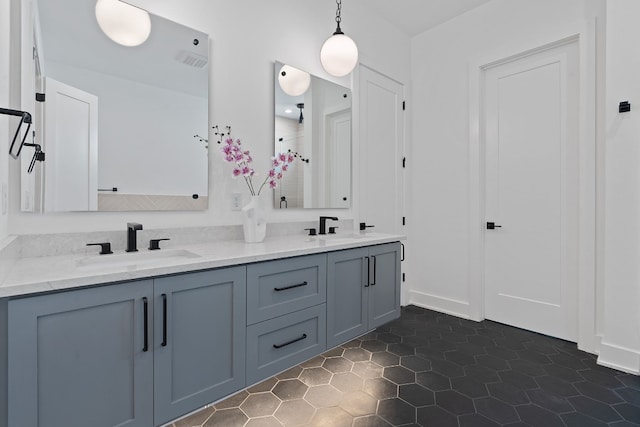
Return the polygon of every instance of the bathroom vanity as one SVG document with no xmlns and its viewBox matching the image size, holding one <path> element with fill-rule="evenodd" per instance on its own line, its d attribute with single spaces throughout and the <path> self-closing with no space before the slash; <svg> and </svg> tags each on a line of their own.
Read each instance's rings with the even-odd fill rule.
<svg viewBox="0 0 640 427">
<path fill-rule="evenodd" d="M 326 238 L 295 236 L 271 239 L 259 246 L 232 241 L 197 245 L 179 250 L 170 249 L 162 261 L 124 261 L 127 254 L 116 254 L 111 263 L 107 257 L 69 255 L 40 260 L 49 265 L 53 271 L 27 274 L 25 260 L 19 260 L 0 287 L 0 313 L 6 320 L 6 331 L 0 334 L 0 349 L 8 358 L 8 426 L 81 425 L 104 426 L 159 426 L 249 386 L 367 332 L 400 316 L 400 236 L 374 234 L 358 236 Z"/>
</svg>

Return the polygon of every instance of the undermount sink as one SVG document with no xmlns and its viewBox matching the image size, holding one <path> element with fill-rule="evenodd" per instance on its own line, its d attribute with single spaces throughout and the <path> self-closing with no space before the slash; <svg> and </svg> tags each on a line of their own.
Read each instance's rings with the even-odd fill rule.
<svg viewBox="0 0 640 427">
<path fill-rule="evenodd" d="M 135 268 L 154 265 L 159 266 L 169 263 L 178 262 L 190 259 L 200 258 L 200 255 L 194 253 L 187 250 L 177 249 L 164 249 L 155 251 L 143 251 L 132 253 L 125 253 L 109 255 L 100 255 L 83 258 L 76 260 L 76 267 L 82 269 L 86 269 L 107 268 L 111 267 L 118 268 Z"/>
</svg>

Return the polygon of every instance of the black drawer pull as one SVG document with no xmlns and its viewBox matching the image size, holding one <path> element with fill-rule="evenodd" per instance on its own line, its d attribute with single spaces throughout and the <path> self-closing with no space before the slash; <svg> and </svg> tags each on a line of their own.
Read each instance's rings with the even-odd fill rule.
<svg viewBox="0 0 640 427">
<path fill-rule="evenodd" d="M 305 281 L 302 283 L 285 287 L 278 288 L 274 288 L 274 291 L 278 292 L 292 289 L 308 285 L 308 283 L 309 282 Z"/>
<path fill-rule="evenodd" d="M 373 282 L 370 284 L 373 286 L 377 285 L 376 284 L 376 269 L 377 271 L 376 262 L 376 256 L 372 256 L 373 262 Z"/>
<path fill-rule="evenodd" d="M 166 294 L 162 294 L 163 304 L 163 331 L 161 347 L 166 347 L 167 345 L 167 296 Z"/>
<path fill-rule="evenodd" d="M 367 264 L 367 268 L 366 283 L 364 287 L 368 287 L 370 286 L 370 282 L 369 278 L 371 266 L 370 265 L 370 257 L 368 256 L 366 256 Z"/>
<path fill-rule="evenodd" d="M 147 297 L 142 297 L 143 303 L 143 315 L 144 321 L 143 319 L 144 325 L 143 327 L 144 329 L 143 347 L 142 351 L 147 353 L 148 349 L 148 301 Z"/>
<path fill-rule="evenodd" d="M 305 332 L 301 337 L 294 339 L 285 343 L 279 345 L 275 344 L 273 346 L 274 348 L 279 349 L 284 347 L 290 345 L 307 338 L 307 334 Z"/>
</svg>

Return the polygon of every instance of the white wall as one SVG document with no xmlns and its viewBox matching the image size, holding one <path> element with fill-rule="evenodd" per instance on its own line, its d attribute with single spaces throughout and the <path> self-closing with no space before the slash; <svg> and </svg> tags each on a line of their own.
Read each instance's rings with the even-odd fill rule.
<svg viewBox="0 0 640 427">
<path fill-rule="evenodd" d="M 469 148 L 469 71 L 471 64 L 486 58 L 498 59 L 503 52 L 515 53 L 553 41 L 555 35 L 563 34 L 567 26 L 592 21 L 597 9 L 598 0 L 495 0 L 412 39 L 412 126 L 411 131 L 414 141 L 410 158 L 410 183 L 409 239 L 407 243 L 408 271 L 407 277 L 411 282 L 411 302 L 464 316 L 470 316 L 470 294 L 478 284 L 475 278 L 470 277 L 469 182 L 470 155 Z"/>
<path fill-rule="evenodd" d="M 351 86 L 351 78 L 330 78 L 320 66 L 319 51 L 323 41 L 335 31 L 335 2 L 331 1 L 259 0 L 232 1 L 216 0 L 138 0 L 133 3 L 159 15 L 210 34 L 211 46 L 210 124 L 232 125 L 234 136 L 240 137 L 251 150 L 259 173 L 266 173 L 273 148 L 273 61 L 278 60 L 296 66 L 345 86 Z M 70 213 L 37 215 L 18 212 L 19 200 L 18 169 L 12 166 L 10 178 L 12 208 L 9 220 L 9 233 L 20 234 L 119 229 L 124 227 L 125 222 L 135 220 L 143 223 L 147 227 L 237 224 L 241 222 L 240 214 L 231 210 L 231 193 L 238 192 L 248 195 L 242 182 L 233 180 L 227 164 L 222 162 L 214 146 L 210 158 L 209 186 L 210 208 L 207 212 L 151 213 Z M 410 48 L 409 37 L 352 3 L 343 5 L 343 30 L 358 42 L 362 62 L 401 82 L 409 82 Z M 275 222 L 317 219 L 319 215 L 335 215 L 343 219 L 352 218 L 358 208 L 347 210 L 312 210 L 304 211 L 286 210 L 270 211 L 268 221 Z M 12 84 L 18 84 L 12 76 Z"/>
<path fill-rule="evenodd" d="M 636 373 L 640 373 L 640 79 L 640 56 L 637 43 L 640 33 L 636 19 L 640 14 L 640 3 L 636 0 L 616 0 L 607 2 L 607 42 L 606 151 L 606 229 L 605 260 L 604 327 L 600 361 L 609 366 Z M 633 107 L 630 113 L 618 114 L 618 104 L 622 101 L 629 101 Z"/>
<path fill-rule="evenodd" d="M 10 4 L 9 0 L 0 0 L 0 107 L 5 108 L 10 108 L 9 101 L 9 70 L 10 47 L 9 43 L 10 37 Z M 9 117 L 0 115 L 0 242 L 8 235 L 8 214 L 2 214 L 2 191 L 3 185 L 8 185 L 9 174 L 8 152 L 10 142 Z"/>
</svg>

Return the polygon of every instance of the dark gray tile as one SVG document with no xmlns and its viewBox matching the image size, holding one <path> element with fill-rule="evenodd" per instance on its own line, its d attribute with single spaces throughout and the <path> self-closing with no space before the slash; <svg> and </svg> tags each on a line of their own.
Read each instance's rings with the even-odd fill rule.
<svg viewBox="0 0 640 427">
<path fill-rule="evenodd" d="M 570 413 L 561 415 L 561 419 L 563 420 L 567 427 L 607 427 L 608 424 L 594 419 L 583 414 L 574 412 Z"/>
<path fill-rule="evenodd" d="M 355 348 L 360 347 L 361 343 L 361 340 L 359 339 L 355 339 L 353 340 L 341 345 L 344 349 Z"/>
<path fill-rule="evenodd" d="M 543 366 L 543 368 L 547 373 L 548 375 L 571 383 L 576 382 L 581 382 L 585 379 L 575 370 L 560 365 L 552 364 Z"/>
<path fill-rule="evenodd" d="M 387 344 L 381 341 L 375 340 L 371 340 L 367 341 L 363 341 L 361 344 L 361 348 L 362 348 L 371 352 L 376 352 L 385 351 L 387 347 Z"/>
<path fill-rule="evenodd" d="M 503 382 L 507 382 L 520 389 L 525 390 L 538 388 L 538 384 L 531 377 L 521 373 L 513 371 L 502 371 L 498 373 L 498 374 Z"/>
<path fill-rule="evenodd" d="M 304 368 L 321 367 L 323 363 L 325 359 L 326 358 L 321 355 L 320 355 L 306 361 L 300 364 L 300 367 Z"/>
<path fill-rule="evenodd" d="M 400 357 L 396 355 L 386 352 L 376 352 L 371 355 L 371 361 L 379 365 L 384 367 L 398 365 L 400 362 Z"/>
<path fill-rule="evenodd" d="M 431 369 L 431 362 L 419 356 L 403 356 L 400 360 L 400 365 L 411 370 L 415 372 L 420 372 L 427 371 Z"/>
<path fill-rule="evenodd" d="M 499 427 L 500 425 L 478 414 L 471 414 L 467 415 L 459 416 L 459 423 L 460 427 Z"/>
<path fill-rule="evenodd" d="M 241 404 L 240 408 L 248 417 L 252 418 L 273 415 L 275 411 L 281 403 L 280 399 L 270 392 L 263 392 L 265 393 L 252 394 Z"/>
<path fill-rule="evenodd" d="M 339 405 L 343 395 L 343 392 L 330 385 L 318 386 L 310 387 L 304 397 L 305 401 L 306 401 L 316 408 L 330 407 Z"/>
<path fill-rule="evenodd" d="M 640 425 L 640 407 L 635 406 L 628 403 L 620 403 L 622 404 L 617 404 L 613 406 L 618 413 L 626 420 L 633 423 Z"/>
<path fill-rule="evenodd" d="M 513 405 L 517 405 L 526 404 L 530 402 L 525 392 L 512 385 L 508 383 L 496 382 L 498 383 L 492 383 L 486 384 L 488 390 L 490 395 L 506 403 Z"/>
<path fill-rule="evenodd" d="M 550 391 L 565 397 L 578 395 L 579 393 L 575 387 L 571 384 L 564 380 L 553 376 L 544 376 L 542 377 L 538 377 L 534 380 L 538 383 L 539 387 Z"/>
<path fill-rule="evenodd" d="M 538 364 L 525 360 L 521 359 L 513 360 L 507 362 L 513 371 L 516 371 L 533 377 L 546 375 L 546 373 L 542 366 Z"/>
<path fill-rule="evenodd" d="M 384 367 L 383 377 L 389 380 L 398 385 L 411 383 L 415 383 L 416 379 L 416 373 L 402 366 Z"/>
<path fill-rule="evenodd" d="M 446 377 L 435 372 L 427 371 L 429 372 L 421 372 L 416 374 L 416 382 L 421 385 L 426 387 L 434 391 L 449 390 L 451 387 L 449 378 Z"/>
<path fill-rule="evenodd" d="M 515 351 L 507 349 L 503 347 L 493 346 L 485 347 L 485 349 L 487 354 L 498 358 L 506 361 L 511 360 L 518 359 L 518 355 Z"/>
<path fill-rule="evenodd" d="M 564 366 L 575 370 L 586 369 L 588 366 L 577 357 L 562 353 L 558 354 L 549 356 L 549 359 L 554 363 L 558 365 Z"/>
<path fill-rule="evenodd" d="M 352 392 L 344 393 L 339 405 L 343 409 L 351 415 L 355 417 L 375 414 L 378 402 L 379 401 L 363 391 Z"/>
<path fill-rule="evenodd" d="M 564 423 L 559 417 L 559 416 L 535 405 L 522 405 L 515 408 L 523 422 L 533 427 L 564 427 Z"/>
<path fill-rule="evenodd" d="M 314 407 L 304 400 L 300 399 L 282 402 L 276 411 L 274 415 L 283 425 L 299 425 L 307 423 L 310 421 L 316 411 Z M 223 425 L 227 424 L 220 424 Z"/>
<path fill-rule="evenodd" d="M 398 397 L 415 407 L 419 407 L 433 405 L 435 401 L 434 396 L 434 392 L 423 387 L 415 383 L 399 386 Z"/>
<path fill-rule="evenodd" d="M 333 357 L 331 358 L 327 358 L 323 363 L 322 367 L 328 371 L 334 373 L 338 373 L 349 372 L 353 366 L 353 362 L 343 357 Z"/>
<path fill-rule="evenodd" d="M 354 419 L 353 423 L 353 427 L 394 427 L 383 419 L 376 415 L 367 416 Z"/>
<path fill-rule="evenodd" d="M 592 369 L 582 370 L 578 373 L 588 381 L 601 385 L 608 388 L 616 388 L 624 386 L 615 376 Z"/>
<path fill-rule="evenodd" d="M 445 360 L 455 363 L 462 366 L 471 365 L 477 364 L 473 355 L 461 350 L 455 350 L 451 351 L 445 352 Z"/>
<path fill-rule="evenodd" d="M 584 382 L 580 383 L 575 383 L 574 387 L 583 395 L 607 404 L 611 404 L 623 402 L 619 396 L 622 389 L 617 390 L 617 394 L 611 390 L 596 384 L 589 382 Z M 637 393 L 640 395 L 640 392 Z"/>
<path fill-rule="evenodd" d="M 560 414 L 574 411 L 574 409 L 565 397 L 543 389 L 536 389 L 534 390 L 529 390 L 526 392 L 531 402 L 539 406 L 557 414 Z"/>
<path fill-rule="evenodd" d="M 576 411 L 583 414 L 602 421 L 605 422 L 611 422 L 621 420 L 620 415 L 611 406 L 584 396 L 568 397 L 569 402 L 572 404 Z"/>
<path fill-rule="evenodd" d="M 419 425 L 426 427 L 434 426 L 441 427 L 459 427 L 458 421 L 456 417 L 438 406 L 430 406 L 428 407 L 418 408 L 417 413 L 417 421 Z"/>
<path fill-rule="evenodd" d="M 344 349 L 343 347 L 336 347 L 324 353 L 323 354 L 323 355 L 325 358 L 336 357 L 342 356 Z"/>
<path fill-rule="evenodd" d="M 279 380 L 281 380 L 292 379 L 297 378 L 302 371 L 302 367 L 298 365 L 291 368 L 275 376 Z"/>
<path fill-rule="evenodd" d="M 633 405 L 640 407 L 640 390 L 632 388 L 626 387 L 627 388 L 617 389 L 616 392 L 619 396 L 627 402 Z M 607 403 L 616 403 L 614 402 L 604 402 Z"/>
<path fill-rule="evenodd" d="M 258 393 L 267 391 L 271 391 L 272 389 L 278 381 L 276 377 L 272 377 L 259 383 L 255 385 L 248 389 L 249 394 L 250 393 Z"/>
<path fill-rule="evenodd" d="M 309 386 L 313 386 L 327 384 L 331 381 L 332 373 L 321 367 L 316 367 L 314 368 L 305 368 L 300 374 L 298 378 L 300 381 Z"/>
<path fill-rule="evenodd" d="M 514 408 L 514 407 L 492 397 L 487 397 L 485 398 L 475 399 L 474 403 L 478 413 L 489 419 L 490 419 L 500 424 L 504 424 L 519 421 L 519 417 Z"/>
<path fill-rule="evenodd" d="M 331 380 L 330 384 L 340 390 L 344 392 L 357 391 L 363 389 L 364 380 L 360 377 L 355 374 L 350 372 L 334 374 Z"/>
<path fill-rule="evenodd" d="M 230 409 L 217 410 L 206 422 L 202 427 L 230 426 L 242 426 L 248 421 L 248 417 L 238 408 L 232 408 Z"/>
<path fill-rule="evenodd" d="M 460 415 L 474 413 L 475 411 L 474 405 L 471 399 L 453 390 L 448 390 L 444 391 L 440 391 L 435 393 L 436 404 L 446 410 L 456 415 Z"/>
<path fill-rule="evenodd" d="M 473 365 L 471 366 L 466 366 L 464 369 L 467 377 L 471 378 L 477 381 L 485 383 L 491 383 L 501 381 L 495 370 L 479 365 Z"/>
<path fill-rule="evenodd" d="M 640 390 L 640 376 L 633 375 L 629 374 L 620 374 L 622 375 L 617 375 L 616 378 L 621 382 L 628 387 L 633 388 Z"/>
<path fill-rule="evenodd" d="M 364 361 L 362 362 L 355 362 L 351 371 L 353 373 L 364 379 L 373 378 L 378 378 L 382 377 L 383 372 L 383 368 L 379 365 L 373 362 L 369 361 Z"/>
<path fill-rule="evenodd" d="M 254 418 L 250 419 L 244 427 L 282 427 L 282 425 L 275 417 L 271 416 L 266 416 L 268 417 Z"/>
<path fill-rule="evenodd" d="M 451 379 L 451 385 L 452 389 L 461 393 L 471 398 L 476 398 L 481 397 L 488 396 L 488 392 L 486 387 L 484 383 L 475 380 L 467 376 L 462 377 L 454 378 Z"/>
<path fill-rule="evenodd" d="M 393 425 L 397 426 L 416 422 L 416 408 L 402 400 L 398 398 L 388 399 L 379 401 L 377 411 L 377 415 Z"/>
<path fill-rule="evenodd" d="M 288 400 L 299 399 L 303 397 L 308 389 L 308 386 L 304 384 L 304 383 L 297 379 L 290 380 L 285 380 L 281 381 L 273 387 L 272 393 L 283 401 Z"/>
<path fill-rule="evenodd" d="M 249 395 L 249 393 L 245 391 L 241 391 L 223 401 L 216 404 L 215 407 L 218 410 L 223 409 L 227 409 L 237 407 L 239 407 L 242 403 Z"/>
<path fill-rule="evenodd" d="M 448 377 L 455 377 L 464 376 L 465 374 L 463 367 L 455 363 L 444 360 L 432 360 L 431 362 L 433 371 L 439 373 Z"/>
<path fill-rule="evenodd" d="M 509 369 L 509 366 L 505 360 L 501 358 L 495 356 L 489 355 L 479 355 L 481 356 L 476 356 L 476 360 L 478 364 L 487 368 L 493 369 L 495 371 L 503 371 Z"/>
<path fill-rule="evenodd" d="M 399 356 L 407 356 L 414 355 L 415 353 L 415 347 L 400 343 L 395 343 L 397 344 L 389 344 L 387 351 L 391 353 L 395 354 Z"/>
<path fill-rule="evenodd" d="M 367 350 L 360 348 L 348 348 L 344 350 L 343 357 L 353 362 L 357 362 L 366 361 L 370 360 L 371 356 L 371 352 Z"/>
</svg>

